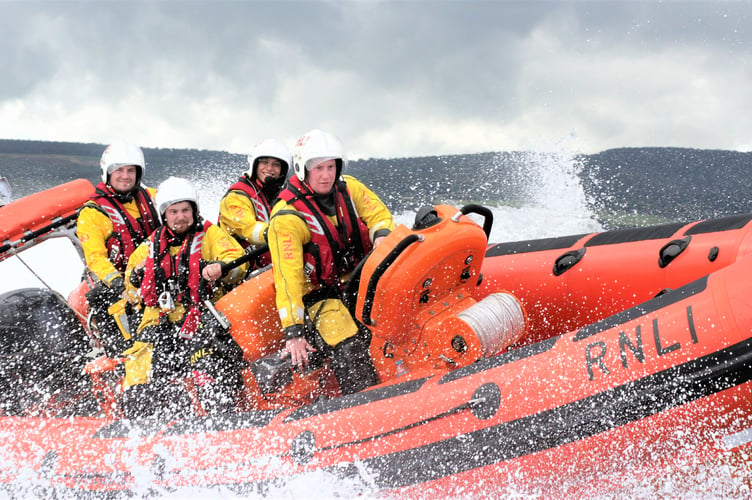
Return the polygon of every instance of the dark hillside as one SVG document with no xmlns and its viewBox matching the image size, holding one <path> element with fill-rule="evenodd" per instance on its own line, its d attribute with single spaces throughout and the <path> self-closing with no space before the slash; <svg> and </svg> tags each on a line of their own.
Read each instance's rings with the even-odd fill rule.
<svg viewBox="0 0 752 500">
<path fill-rule="evenodd" d="M 469 202 L 498 204 L 502 201 L 523 203 L 528 192 L 525 186 L 530 176 L 529 165 L 523 158 L 524 154 L 511 152 L 444 156 L 385 159 L 372 159 L 350 162 L 349 172 L 379 193 L 384 193 L 385 202 L 394 210 L 413 210 L 427 204 L 452 202 L 461 203 Z"/>
<path fill-rule="evenodd" d="M 0 140 L 0 176 L 5 176 L 12 185 L 14 198 L 52 187 L 61 183 L 79 178 L 86 178 L 95 184 L 101 180 L 99 160 L 106 145 L 56 142 L 6 140 Z M 179 149 L 163 149 L 143 148 L 148 172 L 145 177 L 150 185 L 156 185 L 170 175 L 198 177 L 199 173 L 208 170 L 210 176 L 213 172 L 223 174 L 222 178 L 230 179 L 246 168 L 246 156 L 214 151 Z"/>
<path fill-rule="evenodd" d="M 752 211 L 752 189 L 749 177 L 752 153 L 681 148 L 618 148 L 576 158 L 574 171 L 578 174 L 592 210 L 607 228 L 645 223 L 648 218 L 662 220 L 692 220 Z M 436 203 L 507 205 L 518 206 L 538 201 L 534 187 L 546 173 L 546 156 L 523 152 L 490 152 L 475 154 L 351 161 L 348 171 L 376 191 L 393 211 L 414 210 L 424 205 Z M 49 188 L 60 183 L 82 177 L 96 183 L 100 180 L 99 159 L 105 145 L 55 142 L 0 140 L 0 175 L 9 179 L 16 197 Z M 154 187 L 169 175 L 185 176 L 201 182 L 228 187 L 247 166 L 245 155 L 203 150 L 146 148 L 144 152 L 147 164 L 146 182 Z M 571 180 L 572 172 L 559 172 L 563 182 Z"/>
<path fill-rule="evenodd" d="M 581 176 L 583 187 L 593 202 L 596 211 L 621 211 L 656 215 L 672 220 L 692 220 L 752 211 L 752 185 L 749 179 L 752 154 L 722 150 L 703 150 L 683 148 L 621 148 L 608 150 L 597 154 L 581 157 L 582 167 Z"/>
</svg>

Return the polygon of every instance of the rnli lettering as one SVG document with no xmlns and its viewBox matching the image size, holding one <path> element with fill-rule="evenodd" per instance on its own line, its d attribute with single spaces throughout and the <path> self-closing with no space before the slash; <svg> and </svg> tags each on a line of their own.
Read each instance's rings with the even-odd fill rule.
<svg viewBox="0 0 752 500">
<path fill-rule="evenodd" d="M 604 374 L 608 375 L 610 372 L 606 366 L 603 359 L 606 353 L 607 349 L 606 343 L 602 341 L 598 341 L 587 346 L 586 355 L 588 376 L 590 380 L 594 380 L 593 367 L 596 366 L 601 369 Z"/>
<path fill-rule="evenodd" d="M 192 354 L 190 358 L 190 364 L 194 364 L 199 360 L 212 354 L 213 350 L 214 349 L 208 348 L 202 348 Z"/>
<path fill-rule="evenodd" d="M 622 367 L 626 369 L 633 363 L 644 363 L 646 358 L 645 346 L 643 342 L 643 326 L 652 329 L 652 338 L 656 356 L 660 357 L 682 348 L 682 343 L 678 341 L 668 344 L 665 339 L 661 337 L 661 326 L 658 318 L 654 318 L 649 325 L 637 325 L 633 332 L 621 330 L 618 335 L 618 339 L 613 339 L 613 349 L 618 342 L 619 356 Z M 586 370 L 590 381 L 595 379 L 595 369 L 599 370 L 604 375 L 608 375 L 612 372 L 607 365 L 607 356 L 611 342 L 607 339 L 596 341 L 587 345 L 585 351 Z M 687 327 L 689 335 L 688 342 L 694 344 L 699 343 L 692 313 L 692 309 L 689 305 L 686 309 Z"/>
<path fill-rule="evenodd" d="M 290 234 L 285 234 L 282 239 L 282 254 L 284 260 L 288 260 L 292 259 L 294 254 L 293 251 L 293 240 Z"/>
<path fill-rule="evenodd" d="M 624 368 L 628 368 L 628 362 L 626 353 L 627 348 L 640 363 L 644 363 L 645 358 L 642 337 L 641 327 L 639 324 L 635 329 L 635 343 L 633 343 L 624 331 L 619 331 L 619 344 L 621 361 Z"/>
</svg>

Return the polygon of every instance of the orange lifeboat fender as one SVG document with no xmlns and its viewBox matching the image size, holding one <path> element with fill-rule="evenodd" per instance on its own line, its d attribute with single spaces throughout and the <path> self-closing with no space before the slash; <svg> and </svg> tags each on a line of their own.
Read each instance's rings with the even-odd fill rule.
<svg viewBox="0 0 752 500">
<path fill-rule="evenodd" d="M 358 280 L 358 299 L 355 309 L 356 317 L 372 331 L 371 354 L 382 381 L 387 380 L 408 370 L 428 370 L 453 368 L 469 364 L 482 357 L 492 356 L 517 341 L 525 332 L 525 314 L 519 302 L 511 294 L 500 291 L 477 301 L 472 297 L 481 280 L 481 270 L 492 220 L 491 211 L 476 211 L 476 206 L 457 208 L 447 205 L 439 205 L 418 213 L 414 227 L 399 226 L 375 248 L 363 265 Z M 485 217 L 483 229 L 469 215 L 475 213 Z"/>
<path fill-rule="evenodd" d="M 534 333 L 525 337 L 524 343 L 533 343 L 592 323 L 648 300 L 668 290 L 678 288 L 694 280 L 729 266 L 741 257 L 752 252 L 752 213 L 688 223 L 680 222 L 636 228 L 525 241 L 499 243 L 488 246 L 483 265 L 484 284 L 476 291 L 476 299 L 503 288 L 513 293 L 528 311 L 529 331 Z"/>
<path fill-rule="evenodd" d="M 25 242 L 47 232 L 76 218 L 78 210 L 94 192 L 94 187 L 91 182 L 85 179 L 78 179 L 47 190 L 24 197 L 4 206 L 0 210 L 0 256 L 9 249 L 21 246 Z"/>
</svg>

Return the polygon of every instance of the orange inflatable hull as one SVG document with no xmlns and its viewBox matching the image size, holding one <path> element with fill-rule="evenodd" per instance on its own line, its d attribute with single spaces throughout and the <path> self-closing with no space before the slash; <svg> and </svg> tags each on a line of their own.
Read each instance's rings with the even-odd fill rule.
<svg viewBox="0 0 752 500">
<path fill-rule="evenodd" d="M 306 374 L 295 374 L 289 385 L 272 394 L 263 393 L 250 367 L 244 374 L 246 389 L 240 411 L 211 417 L 197 416 L 175 421 L 130 421 L 117 418 L 117 391 L 108 390 L 108 377 L 116 373 L 117 363 L 103 358 L 86 366 L 102 411 L 68 418 L 37 418 L 24 415 L 0 416 L 0 482 L 22 485 L 32 482 L 36 493 L 62 490 L 109 491 L 224 485 L 240 492 L 265 492 L 269 486 L 317 471 L 359 482 L 364 490 L 407 497 L 496 495 L 511 483 L 513 493 L 560 497 L 592 495 L 622 488 L 633 477 L 658 478 L 671 474 L 688 474 L 706 464 L 749 466 L 752 438 L 752 268 L 749 216 L 695 223 L 487 246 L 488 223 L 482 228 L 467 215 L 478 208 L 438 206 L 414 228 L 400 227 L 375 250 L 351 278 L 357 301 L 348 306 L 372 332 L 371 353 L 382 383 L 358 394 L 340 396 L 325 367 Z M 218 301 L 250 366 L 279 349 L 283 335 L 275 312 L 273 280 L 266 270 Z"/>
<path fill-rule="evenodd" d="M 0 478 L 9 482 L 36 471 L 49 485 L 82 489 L 129 489 L 136 485 L 135 471 L 149 471 L 155 485 L 166 487 L 218 484 L 263 491 L 264 484 L 317 470 L 368 478 L 370 487 L 423 497 L 430 490 L 445 495 L 482 494 L 489 485 L 508 477 L 519 477 L 524 488 L 566 496 L 592 491 L 593 485 L 582 478 L 597 477 L 601 488 L 615 488 L 634 473 L 663 474 L 711 461 L 746 460 L 752 428 L 752 337 L 752 306 L 739 298 L 751 294 L 752 258 L 745 258 L 721 271 L 593 325 L 448 372 L 411 377 L 357 394 L 285 410 L 240 413 L 220 419 L 195 418 L 177 422 L 152 423 L 138 432 L 138 423 L 94 418 L 64 419 L 1 418 L 5 441 L 3 452 L 15 466 L 4 470 Z"/>
<path fill-rule="evenodd" d="M 75 219 L 78 210 L 83 204 L 94 192 L 94 187 L 89 180 L 79 179 L 14 201 L 0 209 L 0 255 L 11 248 L 19 248 L 23 243 L 49 231 L 50 227 L 68 222 Z"/>
<path fill-rule="evenodd" d="M 530 335 L 526 337 L 525 343 L 535 342 L 594 322 L 650 299 L 666 290 L 676 288 L 696 279 L 724 268 L 752 251 L 752 216 L 745 214 L 718 219 L 688 223 L 676 223 L 650 227 L 489 245 L 483 267 L 484 282 L 476 294 L 481 296 L 499 287 L 507 289 L 518 298 L 528 313 Z"/>
</svg>

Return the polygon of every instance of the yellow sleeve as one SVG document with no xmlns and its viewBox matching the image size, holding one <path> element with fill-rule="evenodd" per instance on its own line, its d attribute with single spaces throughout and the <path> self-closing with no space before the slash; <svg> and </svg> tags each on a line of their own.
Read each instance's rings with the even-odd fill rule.
<svg viewBox="0 0 752 500">
<path fill-rule="evenodd" d="M 137 267 L 143 266 L 148 256 L 149 248 L 151 241 L 150 237 L 139 245 L 134 251 L 129 258 L 126 268 L 126 276 L 129 277 L 130 273 Z"/>
<path fill-rule="evenodd" d="M 150 242 L 151 240 L 147 239 L 136 248 L 129 258 L 124 275 L 126 291 L 131 298 L 132 296 L 132 302 L 140 300 L 138 289 L 130 283 L 130 277 L 134 269 L 143 266 L 148 256 Z"/>
<path fill-rule="evenodd" d="M 93 206 L 85 205 L 80 212 L 77 221 L 76 234 L 81 243 L 88 269 L 100 280 L 108 284 L 121 274 L 110 261 L 106 244 L 107 239 L 111 236 L 114 229 L 111 221 L 108 217 Z"/>
<path fill-rule="evenodd" d="M 353 177 L 349 176 L 344 176 L 347 185 L 354 204 L 359 215 L 369 228 L 369 236 L 373 242 L 375 232 L 383 230 L 393 231 L 395 227 L 395 222 L 391 213 L 379 197 L 362 183 Z"/>
<path fill-rule="evenodd" d="M 230 236 L 227 232 L 219 226 L 212 224 L 207 230 L 202 245 L 201 251 L 203 260 L 208 261 L 219 261 L 228 263 L 244 255 L 245 251 L 235 239 Z M 228 272 L 228 274 L 221 280 L 227 284 L 234 284 L 239 282 L 244 278 L 248 267 L 248 263 L 244 263 Z"/>
<path fill-rule="evenodd" d="M 303 259 L 303 246 L 311 240 L 311 233 L 306 223 L 298 216 L 294 214 L 287 214 L 273 215 L 283 210 L 296 210 L 283 201 L 279 201 L 275 206 L 272 212 L 268 235 L 270 252 L 276 292 L 276 303 L 283 328 L 304 322 L 304 309 L 303 296 L 311 290 L 312 286 L 304 274 Z"/>
<path fill-rule="evenodd" d="M 264 237 L 264 232 L 267 227 L 266 223 L 258 220 L 252 200 L 244 193 L 237 191 L 231 191 L 220 201 L 219 214 L 219 225 L 234 237 L 255 245 L 261 245 L 266 244 Z"/>
</svg>

